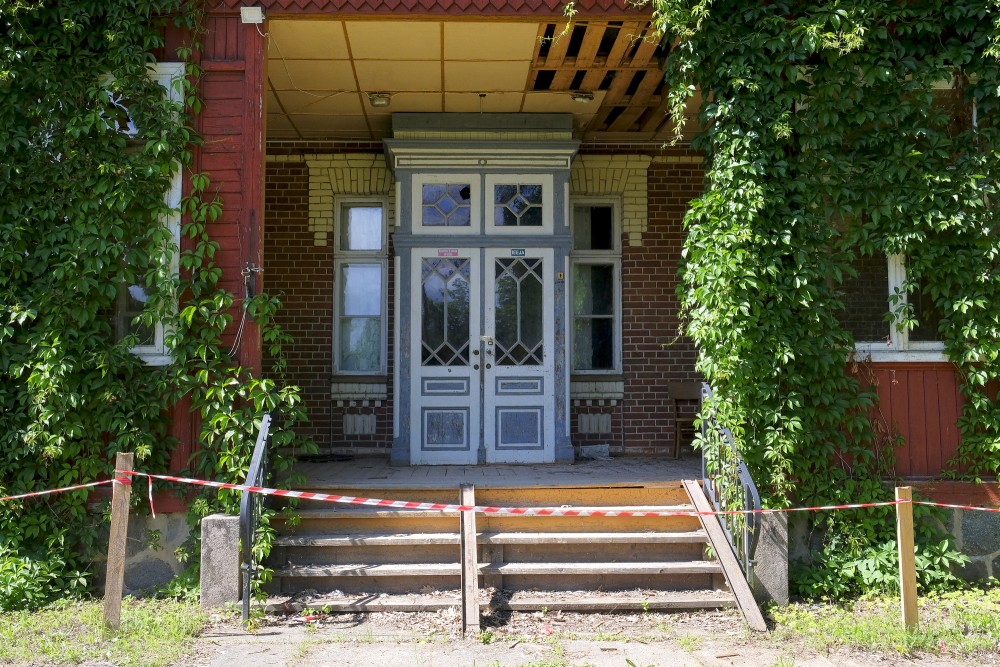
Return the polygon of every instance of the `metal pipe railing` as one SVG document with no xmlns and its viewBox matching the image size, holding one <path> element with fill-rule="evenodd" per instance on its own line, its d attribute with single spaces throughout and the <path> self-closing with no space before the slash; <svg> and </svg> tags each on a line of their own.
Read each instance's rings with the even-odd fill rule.
<svg viewBox="0 0 1000 667">
<path fill-rule="evenodd" d="M 240 523 L 242 587 L 242 618 L 244 622 L 249 619 L 250 601 L 252 594 L 252 582 L 259 566 L 254 559 L 253 547 L 260 517 L 266 496 L 243 491 L 240 509 Z M 260 429 L 254 448 L 245 484 L 249 486 L 264 486 L 269 470 L 268 442 L 271 423 L 271 415 L 266 413 L 262 417 Z"/>
<path fill-rule="evenodd" d="M 708 383 L 703 383 L 701 405 L 702 465 L 702 483 L 704 491 L 716 511 L 744 510 L 748 513 L 719 516 L 720 522 L 728 539 L 748 578 L 752 573 L 755 553 L 760 534 L 761 515 L 751 511 L 761 509 L 759 492 L 738 450 L 731 429 L 718 423 L 717 412 L 712 404 L 713 394 Z"/>
</svg>

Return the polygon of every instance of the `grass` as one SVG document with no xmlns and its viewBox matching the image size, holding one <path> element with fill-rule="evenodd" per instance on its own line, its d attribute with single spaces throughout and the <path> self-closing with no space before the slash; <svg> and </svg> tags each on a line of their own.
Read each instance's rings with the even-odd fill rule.
<svg viewBox="0 0 1000 667">
<path fill-rule="evenodd" d="M 799 638 L 817 650 L 826 651 L 840 647 L 909 657 L 918 654 L 926 654 L 971 656 L 1000 654 L 1000 588 L 994 587 L 986 590 L 976 589 L 921 598 L 919 602 L 919 626 L 914 632 L 906 632 L 901 625 L 898 598 L 888 597 L 861 600 L 843 605 L 823 604 L 797 604 L 770 610 L 776 624 L 775 639 L 781 640 Z"/>
<path fill-rule="evenodd" d="M 99 662 L 123 667 L 140 666 L 156 667 L 174 662 L 185 654 L 206 620 L 194 603 L 159 600 L 141 601 L 127 598 L 123 601 L 120 631 L 115 635 L 103 630 L 103 610 L 101 601 L 75 602 L 62 602 L 38 611 L 0 614 L 0 663 L 59 665 L 73 665 L 85 662 Z"/>
</svg>

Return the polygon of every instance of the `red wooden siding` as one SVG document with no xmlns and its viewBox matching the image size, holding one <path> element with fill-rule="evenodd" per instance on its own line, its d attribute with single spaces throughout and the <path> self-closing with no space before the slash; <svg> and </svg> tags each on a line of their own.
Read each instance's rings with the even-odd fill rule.
<svg viewBox="0 0 1000 667">
<path fill-rule="evenodd" d="M 198 128 L 204 140 L 196 156 L 195 170 L 207 174 L 212 182 L 208 194 L 220 196 L 223 208 L 222 216 L 209 226 L 210 236 L 221 245 L 214 259 L 223 272 L 222 287 L 235 293 L 240 300 L 243 295 L 243 279 L 241 273 L 248 263 L 260 268 L 263 212 L 263 162 L 264 122 L 263 118 L 264 40 L 254 25 L 242 24 L 237 14 L 219 13 L 207 17 L 201 64 L 204 72 L 198 91 L 203 101 L 202 113 L 198 118 Z M 238 354 L 240 363 L 259 372 L 261 365 L 259 331 L 255 323 L 247 320 Z M 231 313 L 237 323 L 241 314 L 242 300 Z M 260 290 L 262 280 L 254 273 L 254 293 Z M 229 332 L 223 343 L 232 344 L 234 332 Z"/>
<path fill-rule="evenodd" d="M 933 476 L 941 473 L 955 454 L 960 440 L 957 421 L 961 413 L 962 399 L 954 366 L 948 363 L 876 363 L 871 366 L 880 401 L 880 416 L 891 433 L 901 435 L 904 443 L 896 449 L 896 474 L 902 476 Z"/>
</svg>

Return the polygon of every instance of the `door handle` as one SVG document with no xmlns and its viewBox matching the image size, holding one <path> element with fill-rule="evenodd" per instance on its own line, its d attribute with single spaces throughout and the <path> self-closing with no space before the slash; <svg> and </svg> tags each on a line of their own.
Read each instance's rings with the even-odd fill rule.
<svg viewBox="0 0 1000 667">
<path fill-rule="evenodd" d="M 494 345 L 495 340 L 494 336 L 484 335 L 480 337 L 480 340 L 490 346 Z"/>
</svg>

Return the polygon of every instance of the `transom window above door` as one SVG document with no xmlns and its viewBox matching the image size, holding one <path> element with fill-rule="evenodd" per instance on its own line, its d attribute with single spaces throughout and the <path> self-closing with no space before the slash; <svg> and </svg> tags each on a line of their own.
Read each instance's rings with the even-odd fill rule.
<svg viewBox="0 0 1000 667">
<path fill-rule="evenodd" d="M 481 229 L 481 174 L 421 174 L 413 176 L 413 195 L 412 199 L 413 229 L 414 233 L 437 234 L 479 234 Z"/>
<path fill-rule="evenodd" d="M 553 230 L 553 178 L 547 174 L 418 174 L 413 176 L 411 205 L 413 234 L 477 235 L 512 234 L 551 234 Z"/>
</svg>

